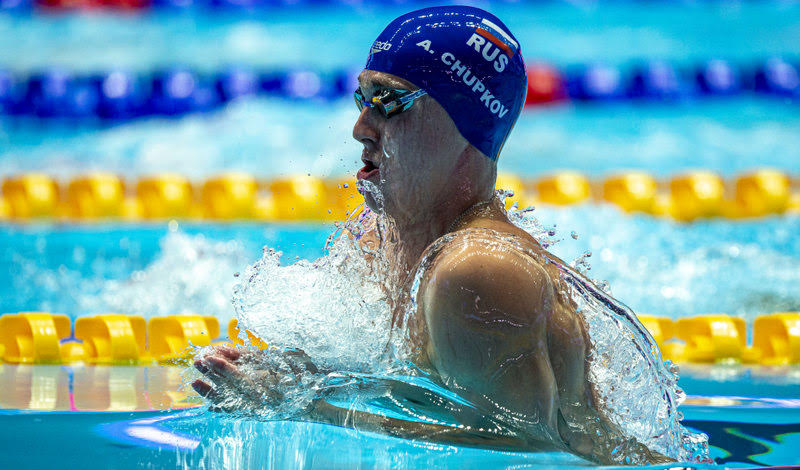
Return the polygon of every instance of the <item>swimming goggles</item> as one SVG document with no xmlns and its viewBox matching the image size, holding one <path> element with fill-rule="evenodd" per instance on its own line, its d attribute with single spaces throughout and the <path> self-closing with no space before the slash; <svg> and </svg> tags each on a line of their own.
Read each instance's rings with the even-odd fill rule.
<svg viewBox="0 0 800 470">
<path fill-rule="evenodd" d="M 377 95 L 372 98 L 371 101 L 367 101 L 359 87 L 354 93 L 354 99 L 360 112 L 365 107 L 374 107 L 386 118 L 399 114 L 407 110 L 413 105 L 415 100 L 427 94 L 424 90 L 420 89 L 415 91 L 405 90 L 390 88 L 382 88 Z"/>
</svg>

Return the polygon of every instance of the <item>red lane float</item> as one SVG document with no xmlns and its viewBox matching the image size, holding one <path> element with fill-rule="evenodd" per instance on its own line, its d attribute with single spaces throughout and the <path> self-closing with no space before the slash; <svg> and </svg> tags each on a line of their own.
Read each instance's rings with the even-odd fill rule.
<svg viewBox="0 0 800 470">
<path fill-rule="evenodd" d="M 151 5 L 151 0 L 37 0 L 35 3 L 36 6 L 51 10 L 101 9 L 139 10 L 148 9 Z"/>
<path fill-rule="evenodd" d="M 528 80 L 527 91 L 527 96 L 525 102 L 525 107 L 548 104 L 563 101 L 567 99 L 566 89 L 563 78 L 559 71 L 549 65 L 540 63 L 535 63 L 527 67 L 526 71 Z"/>
</svg>

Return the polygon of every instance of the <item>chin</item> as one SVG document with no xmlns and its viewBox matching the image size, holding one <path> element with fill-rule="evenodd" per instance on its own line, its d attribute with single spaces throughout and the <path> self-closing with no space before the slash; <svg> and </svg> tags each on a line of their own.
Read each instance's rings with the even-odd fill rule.
<svg viewBox="0 0 800 470">
<path fill-rule="evenodd" d="M 371 194 L 368 193 L 363 195 L 366 206 L 372 211 L 377 213 L 378 211 L 377 203 Z"/>
</svg>

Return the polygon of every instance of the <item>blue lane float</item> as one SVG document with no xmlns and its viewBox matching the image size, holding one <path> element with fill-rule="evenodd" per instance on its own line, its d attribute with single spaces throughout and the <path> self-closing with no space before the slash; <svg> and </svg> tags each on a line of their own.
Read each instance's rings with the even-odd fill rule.
<svg viewBox="0 0 800 470">
<path fill-rule="evenodd" d="M 26 98 L 26 107 L 36 116 L 46 118 L 80 118 L 96 116 L 99 98 L 96 88 L 87 77 L 77 77 L 63 70 L 57 69 L 51 69 L 32 76 L 28 82 Z"/>
<path fill-rule="evenodd" d="M 570 98 L 580 101 L 586 101 L 605 102 L 621 100 L 625 97 L 625 87 L 621 70 L 617 67 L 604 64 L 593 64 L 585 66 L 581 66 L 567 72 L 567 91 Z"/>
<path fill-rule="evenodd" d="M 780 58 L 773 58 L 768 60 L 758 68 L 755 74 L 755 89 L 760 92 L 785 97 L 796 97 L 800 96 L 800 73 L 796 66 Z"/>
<path fill-rule="evenodd" d="M 97 120 L 117 122 L 148 116 L 180 116 L 190 113 L 213 111 L 229 101 L 260 96 L 297 100 L 327 101 L 350 96 L 356 87 L 360 66 L 322 73 L 304 68 L 264 71 L 245 66 L 231 65 L 215 73 L 200 73 L 185 66 L 175 66 L 149 74 L 133 73 L 122 68 L 80 76 L 61 68 L 44 69 L 27 76 L 0 68 L 0 115 L 45 118 Z M 784 58 L 772 58 L 742 67 L 721 59 L 709 60 L 693 67 L 677 67 L 665 61 L 641 61 L 625 67 L 597 63 L 567 68 L 565 74 L 556 70 L 548 79 L 550 88 L 566 90 L 566 100 L 602 104 L 630 102 L 655 102 L 667 104 L 707 98 L 731 97 L 756 94 L 800 103 L 800 69 L 794 61 Z M 528 69 L 529 83 L 537 83 L 537 67 Z M 550 101 L 530 100 L 528 106 L 537 106 Z"/>
<path fill-rule="evenodd" d="M 661 61 L 653 61 L 638 65 L 633 68 L 627 96 L 634 99 L 643 99 L 661 101 L 674 101 L 688 96 L 690 92 L 688 86 L 678 72 L 671 64 Z"/>
<path fill-rule="evenodd" d="M 17 114 L 23 111 L 26 91 L 26 83 L 21 80 L 14 74 L 8 71 L 0 70 L 0 111 L 5 114 Z"/>
<path fill-rule="evenodd" d="M 221 99 L 214 88 L 208 81 L 191 70 L 182 68 L 176 68 L 156 73 L 153 78 L 151 95 L 146 109 L 152 114 L 171 116 L 176 116 L 194 112 L 208 111 L 220 104 Z"/>
<path fill-rule="evenodd" d="M 707 62 L 698 67 L 695 76 L 698 91 L 703 95 L 716 96 L 728 96 L 735 95 L 741 92 L 743 88 L 739 69 L 726 61 L 718 59 L 714 59 Z"/>
<path fill-rule="evenodd" d="M 236 67 L 222 72 L 218 74 L 215 80 L 215 84 L 217 92 L 222 100 L 228 101 L 258 94 L 261 86 L 259 75 L 255 71 L 248 68 L 242 68 Z"/>
<path fill-rule="evenodd" d="M 124 71 L 119 70 L 97 75 L 93 78 L 99 94 L 98 114 L 100 118 L 115 120 L 125 120 L 134 118 L 143 114 L 148 98 L 149 91 L 141 79 L 134 74 Z"/>
<path fill-rule="evenodd" d="M 0 12 L 4 12 L 16 14 L 23 14 L 30 13 L 33 7 L 33 0 L 0 0 Z"/>
</svg>

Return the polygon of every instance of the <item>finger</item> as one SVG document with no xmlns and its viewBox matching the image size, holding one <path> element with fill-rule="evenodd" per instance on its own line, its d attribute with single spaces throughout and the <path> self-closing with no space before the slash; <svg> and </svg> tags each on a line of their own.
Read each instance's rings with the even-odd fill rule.
<svg viewBox="0 0 800 470">
<path fill-rule="evenodd" d="M 219 387 L 231 392 L 249 394 L 252 386 L 251 380 L 236 366 L 223 358 L 215 356 L 210 356 L 205 359 L 205 364 L 209 369 L 206 376 L 217 384 Z"/>
<path fill-rule="evenodd" d="M 207 374 L 209 370 L 209 369 L 204 363 L 202 359 L 198 359 L 194 361 L 194 366 L 197 370 L 203 374 Z"/>
<path fill-rule="evenodd" d="M 241 357 L 241 353 L 239 349 L 225 345 L 222 345 L 215 348 L 219 355 L 231 361 L 236 361 Z"/>
<path fill-rule="evenodd" d="M 212 386 L 199 379 L 192 382 L 191 386 L 201 397 L 206 398 L 210 398 L 214 394 L 214 390 Z"/>
<path fill-rule="evenodd" d="M 243 375 L 241 371 L 237 367 L 227 360 L 223 358 L 215 356 L 209 356 L 205 359 L 205 363 L 209 368 L 211 372 L 227 380 L 241 379 Z"/>
</svg>

